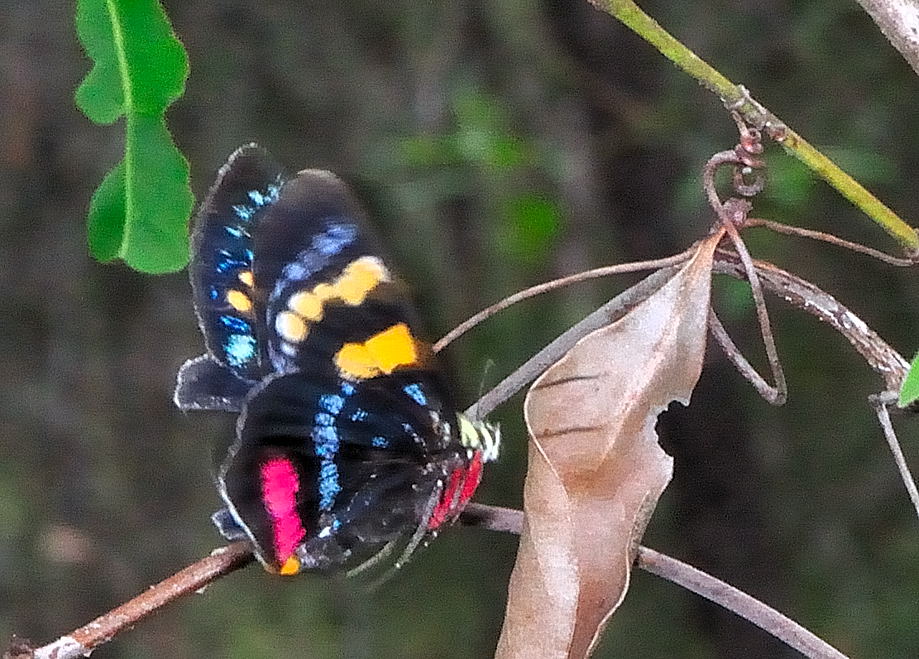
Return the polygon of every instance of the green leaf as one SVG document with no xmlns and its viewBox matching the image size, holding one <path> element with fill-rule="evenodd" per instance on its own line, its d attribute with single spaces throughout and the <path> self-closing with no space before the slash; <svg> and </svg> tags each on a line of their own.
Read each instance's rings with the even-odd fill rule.
<svg viewBox="0 0 919 659">
<path fill-rule="evenodd" d="M 123 161 L 108 173 L 94 194 L 91 200 L 88 219 L 88 239 L 91 253 L 101 261 L 108 261 L 118 257 L 125 218 L 125 169 Z"/>
<path fill-rule="evenodd" d="M 88 234 L 90 249 L 99 260 L 106 261 L 119 257 L 134 268 L 143 272 L 160 273 L 175 271 L 184 267 L 188 259 L 187 221 L 194 200 L 188 187 L 189 172 L 187 162 L 173 144 L 162 121 L 140 115 L 128 124 L 127 144 L 142 144 L 143 148 L 129 148 L 124 160 L 107 175 L 94 195 L 90 206 Z"/>
<path fill-rule="evenodd" d="M 905 379 L 901 389 L 898 404 L 901 407 L 905 407 L 919 400 L 919 352 L 913 361 L 910 369 Z"/>
<path fill-rule="evenodd" d="M 188 164 L 173 142 L 165 123 L 165 113 L 169 105 L 183 94 L 188 71 L 187 55 L 174 34 L 164 11 L 157 0 L 78 0 L 76 21 L 78 36 L 94 65 L 76 91 L 75 100 L 80 109 L 95 123 L 109 124 L 124 116 L 126 129 L 124 158 L 105 178 L 93 196 L 89 209 L 88 234 L 90 252 L 102 262 L 120 258 L 135 269 L 152 273 L 170 272 L 183 268 L 188 260 L 187 223 L 193 204 Z"/>
</svg>

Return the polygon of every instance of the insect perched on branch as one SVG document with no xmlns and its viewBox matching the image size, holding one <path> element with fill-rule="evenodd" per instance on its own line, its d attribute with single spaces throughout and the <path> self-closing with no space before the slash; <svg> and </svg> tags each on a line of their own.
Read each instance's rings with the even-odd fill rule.
<svg viewBox="0 0 919 659">
<path fill-rule="evenodd" d="M 185 363 L 179 372 L 174 402 L 183 410 L 215 410 L 238 413 L 237 436 L 219 470 L 216 483 L 226 506 L 212 517 L 226 539 L 249 539 L 260 562 L 271 572 L 288 575 L 311 569 L 360 568 L 378 561 L 405 544 L 396 566 L 405 561 L 419 544 L 457 517 L 478 486 L 483 463 L 496 458 L 500 439 L 497 426 L 469 419 L 456 411 L 430 345 L 419 339 L 418 323 L 404 291 L 371 238 L 362 212 L 343 182 L 329 172 L 307 169 L 288 179 L 265 151 L 249 144 L 237 150 L 222 169 L 199 214 L 193 233 L 190 272 L 195 308 L 208 352 Z"/>
</svg>

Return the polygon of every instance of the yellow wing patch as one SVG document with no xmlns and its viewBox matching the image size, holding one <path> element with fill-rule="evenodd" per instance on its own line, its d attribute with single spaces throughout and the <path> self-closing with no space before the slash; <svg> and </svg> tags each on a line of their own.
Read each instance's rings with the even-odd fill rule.
<svg viewBox="0 0 919 659">
<path fill-rule="evenodd" d="M 347 304 L 352 306 L 361 304 L 369 293 L 380 283 L 389 279 L 389 273 L 378 258 L 372 257 L 361 257 L 348 265 L 333 285 L 335 296 Z"/>
<path fill-rule="evenodd" d="M 354 306 L 362 304 L 368 295 L 381 283 L 391 281 L 390 273 L 379 258 L 371 256 L 363 256 L 348 264 L 337 278 L 330 282 L 323 282 L 315 285 L 312 289 L 299 291 L 288 298 L 287 309 L 276 316 L 275 326 L 282 339 L 287 343 L 285 353 L 289 355 L 294 348 L 288 344 L 301 343 L 309 334 L 309 324 L 321 321 L 324 315 L 324 308 L 327 303 L 341 302 L 347 305 Z M 252 274 L 248 271 L 240 275 L 241 281 L 244 274 L 248 274 L 250 281 Z"/>
<path fill-rule="evenodd" d="M 384 374 L 389 374 L 400 367 L 416 365 L 420 362 L 417 343 L 406 323 L 400 323 L 372 336 L 363 343 L 346 343 L 335 356 L 335 364 L 343 375 L 355 379 L 367 379 Z"/>
<path fill-rule="evenodd" d="M 275 321 L 275 327 L 279 335 L 286 341 L 293 343 L 298 343 L 305 339 L 308 333 L 308 328 L 304 320 L 297 315 L 289 311 L 283 311 L 276 316 Z"/>
<path fill-rule="evenodd" d="M 318 321 L 322 319 L 323 315 L 323 299 L 313 292 L 302 291 L 292 295 L 288 302 L 288 308 L 303 318 L 310 321 Z"/>
</svg>

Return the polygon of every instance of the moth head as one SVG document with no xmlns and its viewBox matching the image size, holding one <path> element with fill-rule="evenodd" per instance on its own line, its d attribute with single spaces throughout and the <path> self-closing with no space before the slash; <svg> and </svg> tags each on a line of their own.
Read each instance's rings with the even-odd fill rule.
<svg viewBox="0 0 919 659">
<path fill-rule="evenodd" d="M 473 420 L 461 413 L 457 414 L 459 426 L 459 438 L 462 445 L 468 449 L 481 451 L 482 462 L 490 462 L 498 459 L 501 440 L 500 428 L 497 424 L 482 420 Z"/>
</svg>

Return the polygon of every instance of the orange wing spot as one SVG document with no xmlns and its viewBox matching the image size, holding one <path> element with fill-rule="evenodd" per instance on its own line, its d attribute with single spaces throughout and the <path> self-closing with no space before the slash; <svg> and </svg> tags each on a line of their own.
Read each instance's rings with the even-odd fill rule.
<svg viewBox="0 0 919 659">
<path fill-rule="evenodd" d="M 304 340 L 308 333 L 308 328 L 304 320 L 294 313 L 287 311 L 282 311 L 275 317 L 275 327 L 280 336 L 287 341 L 293 343 L 298 343 Z"/>
<path fill-rule="evenodd" d="M 383 374 L 389 374 L 399 367 L 415 365 L 419 362 L 417 344 L 407 325 L 401 322 L 371 337 L 363 343 L 346 343 L 335 356 L 335 363 L 344 376 L 358 379 L 368 379 Z"/>
<path fill-rule="evenodd" d="M 252 271 L 248 270 L 244 270 L 239 272 L 237 276 L 240 281 L 244 284 L 250 288 L 254 286 L 254 279 Z"/>
<path fill-rule="evenodd" d="M 323 315 L 323 300 L 315 294 L 307 291 L 302 291 L 292 295 L 288 302 L 288 308 L 307 320 L 312 321 L 318 321 L 322 319 Z"/>
<path fill-rule="evenodd" d="M 279 574 L 287 576 L 296 574 L 300 571 L 301 565 L 299 559 L 295 556 L 289 556 L 279 570 Z"/>
<path fill-rule="evenodd" d="M 356 343 L 346 343 L 338 352 L 335 357 L 335 363 L 341 373 L 347 377 L 355 379 L 368 379 L 380 375 L 380 369 L 373 357 L 364 344 Z"/>
<path fill-rule="evenodd" d="M 415 340 L 406 324 L 401 323 L 391 327 L 367 340 L 365 344 L 368 350 L 384 373 L 389 374 L 398 367 L 412 365 L 418 362 L 418 354 Z"/>
<path fill-rule="evenodd" d="M 245 313 L 251 311 L 253 305 L 249 297 L 241 291 L 233 289 L 227 292 L 226 297 L 228 303 L 237 311 Z"/>
<path fill-rule="evenodd" d="M 353 306 L 361 304 L 369 293 L 383 281 L 388 279 L 389 273 L 378 258 L 365 256 L 350 263 L 344 270 L 342 274 L 336 281 L 334 285 L 337 296 L 345 303 Z"/>
</svg>

